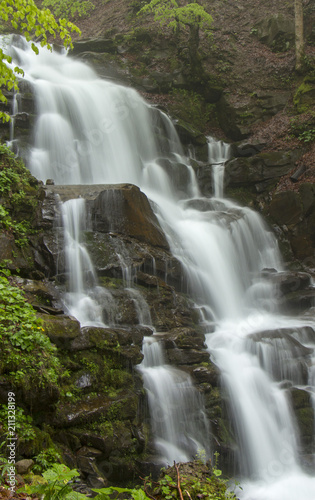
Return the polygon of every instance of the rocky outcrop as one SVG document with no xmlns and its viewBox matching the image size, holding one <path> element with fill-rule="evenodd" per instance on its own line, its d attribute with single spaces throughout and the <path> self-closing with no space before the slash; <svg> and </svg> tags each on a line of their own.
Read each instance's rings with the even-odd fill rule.
<svg viewBox="0 0 315 500">
<path fill-rule="evenodd" d="M 265 121 L 275 115 L 285 107 L 290 97 L 290 93 L 286 91 L 268 92 L 262 90 L 256 92 L 251 95 L 243 95 L 224 93 L 221 98 L 218 104 L 218 118 L 220 126 L 228 138 L 237 141 L 247 138 L 250 134 L 252 125 L 261 121 Z"/>
<path fill-rule="evenodd" d="M 260 41 L 270 47 L 273 51 L 280 52 L 286 51 L 294 45 L 295 35 L 294 19 L 279 14 L 271 16 L 268 16 L 263 19 L 254 25 L 252 32 L 257 36 Z"/>
<path fill-rule="evenodd" d="M 280 226 L 290 243 L 294 256 L 301 261 L 307 266 L 314 267 L 314 261 L 315 233 L 314 231 L 315 221 L 315 184 L 301 184 L 298 191 L 289 191 L 277 192 L 272 195 L 272 199 L 268 208 L 268 213 L 274 223 Z"/>
<path fill-rule="evenodd" d="M 290 172 L 294 166 L 296 159 L 296 155 L 287 151 L 281 152 L 259 153 L 249 157 L 234 158 L 228 161 L 226 165 L 225 181 L 227 186 L 234 187 L 244 187 L 252 189 L 258 193 L 270 188 L 276 184 L 280 178 Z"/>
</svg>

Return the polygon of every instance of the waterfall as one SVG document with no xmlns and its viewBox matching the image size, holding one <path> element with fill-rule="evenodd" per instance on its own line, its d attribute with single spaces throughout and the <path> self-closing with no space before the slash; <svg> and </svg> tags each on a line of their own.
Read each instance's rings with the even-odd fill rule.
<svg viewBox="0 0 315 500">
<path fill-rule="evenodd" d="M 172 464 L 174 460 L 178 462 L 183 462 L 191 460 L 202 452 L 209 458 L 210 452 L 210 431 L 203 407 L 202 397 L 194 387 L 189 374 L 166 365 L 161 342 L 154 336 L 145 339 L 143 348 L 144 360 L 140 367 L 144 380 L 144 386 L 148 393 L 150 411 L 153 424 L 152 428 L 155 438 L 155 446 L 160 456 L 161 463 Z"/>
<path fill-rule="evenodd" d="M 64 234 L 64 241 L 66 268 L 68 279 L 68 290 L 64 297 L 65 308 L 68 312 L 79 320 L 82 326 L 92 325 L 105 326 L 102 317 L 102 307 L 108 302 L 112 306 L 112 298 L 110 292 L 98 286 L 96 274 L 89 255 L 82 240 L 83 231 L 86 230 L 86 223 L 85 200 L 80 198 L 69 200 L 61 204 L 61 215 Z"/>
<path fill-rule="evenodd" d="M 230 145 L 221 141 L 216 141 L 213 137 L 208 136 L 208 161 L 212 166 L 212 170 L 213 192 L 214 196 L 218 198 L 222 198 L 224 189 L 224 170 L 225 162 L 229 159 L 230 155 Z"/>
<path fill-rule="evenodd" d="M 85 64 L 42 49 L 37 57 L 26 45 L 13 50 L 34 90 L 38 112 L 28 164 L 33 174 L 44 181 L 52 177 L 56 183 L 134 183 L 142 189 L 153 203 L 155 212 L 168 240 L 173 255 L 181 262 L 187 276 L 188 291 L 202 314 L 203 325 L 207 329 L 206 341 L 211 359 L 220 368 L 223 387 L 228 395 L 231 424 L 235 437 L 236 457 L 243 490 L 236 493 L 244 500 L 310 500 L 315 497 L 315 478 L 303 472 L 298 461 L 299 437 L 291 406 L 288 388 L 295 384 L 303 387 L 299 365 L 287 366 L 288 353 L 304 347 L 310 349 L 309 366 L 308 390 L 314 395 L 314 349 L 303 337 L 303 326 L 314 327 L 314 319 L 283 317 L 278 313 L 274 287 L 262 271 L 267 268 L 281 270 L 283 266 L 276 239 L 259 215 L 224 198 L 223 187 L 223 166 L 229 155 L 224 145 L 209 139 L 209 161 L 221 167 L 214 170 L 214 198 L 210 199 L 200 196 L 196 178 L 168 117 L 148 104 L 132 89 L 101 79 Z M 189 377 L 165 364 L 159 340 L 156 335 L 144 344 L 145 361 L 141 367 L 152 409 L 159 415 L 154 425 L 155 441 L 162 458 L 168 460 L 188 460 L 199 447 L 209 450 L 207 426 L 199 399 Z M 69 249 L 69 267 L 72 253 L 83 269 L 68 293 L 86 295 L 86 278 L 96 284 L 82 242 L 77 235 L 76 222 L 70 222 L 65 236 Z M 175 432 L 174 420 L 178 422 L 180 434 Z M 132 277 L 126 272 L 125 281 L 130 284 Z M 139 321 L 148 322 L 147 317 L 139 315 Z M 79 210 L 81 200 L 73 204 Z M 157 136 L 157 129 L 164 131 Z M 191 415 L 191 408 L 198 409 Z M 121 254 L 121 265 L 125 262 Z"/>
</svg>

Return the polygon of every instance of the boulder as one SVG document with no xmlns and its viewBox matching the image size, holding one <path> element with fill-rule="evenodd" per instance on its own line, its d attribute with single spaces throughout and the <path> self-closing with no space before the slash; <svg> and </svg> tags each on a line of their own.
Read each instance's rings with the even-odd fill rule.
<svg viewBox="0 0 315 500">
<path fill-rule="evenodd" d="M 40 315 L 43 321 L 45 331 L 51 341 L 59 347 L 67 350 L 71 348 L 71 344 L 74 339 L 80 336 L 80 323 L 73 317 L 65 315 L 56 316 L 46 315 Z"/>
<path fill-rule="evenodd" d="M 167 354 L 168 361 L 172 364 L 177 365 L 191 365 L 196 364 L 194 365 L 200 364 L 199 365 L 205 362 L 209 362 L 209 352 L 193 349 L 181 349 L 175 348 L 177 349 L 168 349 L 166 354 Z"/>
<path fill-rule="evenodd" d="M 22 459 L 24 460 L 19 460 L 19 461 L 15 463 L 16 471 L 17 473 L 21 475 L 26 474 L 30 471 L 31 467 L 34 465 L 34 461 L 30 459 Z"/>
<path fill-rule="evenodd" d="M 117 46 L 112 38 L 111 39 L 101 38 L 89 38 L 91 39 L 86 39 L 73 42 L 73 47 L 71 51 L 71 55 L 77 55 L 86 52 L 105 53 L 109 53 L 113 54 L 117 52 Z"/>
<path fill-rule="evenodd" d="M 100 193 L 94 201 L 91 208 L 93 230 L 106 233 L 110 232 L 122 234 L 130 236 L 158 247 L 169 248 L 168 244 L 155 215 L 145 194 L 141 192 L 139 188 L 130 184 L 124 184 L 122 185 L 114 185 L 109 189 Z"/>
<path fill-rule="evenodd" d="M 250 157 L 246 157 L 234 158 L 228 161 L 226 165 L 225 178 L 226 185 L 230 187 L 247 187 L 251 186 L 258 192 L 263 191 L 268 184 L 273 183 L 282 176 L 290 172 L 294 166 L 295 156 L 288 152 L 280 152 L 260 153 Z"/>
<path fill-rule="evenodd" d="M 274 51 L 281 52 L 288 50 L 289 48 L 293 47 L 295 38 L 295 30 L 294 19 L 286 17 L 281 14 L 270 15 L 265 17 L 254 26 L 253 31 L 261 42 L 264 43 Z"/>
</svg>

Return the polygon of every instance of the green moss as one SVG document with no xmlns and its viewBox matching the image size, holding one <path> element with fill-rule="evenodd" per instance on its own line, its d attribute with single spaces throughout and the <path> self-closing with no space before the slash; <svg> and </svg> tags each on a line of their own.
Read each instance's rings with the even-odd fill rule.
<svg viewBox="0 0 315 500">
<path fill-rule="evenodd" d="M 298 88 L 294 96 L 293 100 L 294 104 L 297 109 L 299 113 L 303 113 L 314 107 L 315 103 L 315 77 L 311 76 L 307 76 L 302 83 Z"/>
</svg>

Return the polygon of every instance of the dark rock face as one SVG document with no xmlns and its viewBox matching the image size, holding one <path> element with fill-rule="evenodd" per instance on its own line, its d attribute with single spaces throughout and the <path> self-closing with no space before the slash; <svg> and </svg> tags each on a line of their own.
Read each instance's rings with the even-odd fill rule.
<svg viewBox="0 0 315 500">
<path fill-rule="evenodd" d="M 254 27 L 255 32 L 259 40 L 264 43 L 273 50 L 278 52 L 282 52 L 287 50 L 293 46 L 295 33 L 294 20 L 279 14 L 268 17 L 266 17 L 257 23 Z"/>
<path fill-rule="evenodd" d="M 124 234 L 149 243 L 155 246 L 169 248 L 165 237 L 153 212 L 146 196 L 142 193 L 138 187 L 131 185 L 123 185 L 109 189 L 100 193 L 93 203 L 91 211 L 92 219 L 92 229 L 97 232 L 108 232 Z"/>
<path fill-rule="evenodd" d="M 68 465 L 79 469 L 88 485 L 101 485 L 133 478 L 141 456 L 141 467 L 154 452 L 151 441 L 147 439 L 149 423 L 141 376 L 137 369 L 143 358 L 142 349 L 143 337 L 153 335 L 153 328 L 160 332 L 168 362 L 189 373 L 204 397 L 209 419 L 215 421 L 214 429 L 215 441 L 226 439 L 224 419 L 222 415 L 217 369 L 211 364 L 204 342 L 204 336 L 198 329 L 199 316 L 190 300 L 182 293 L 183 279 L 180 263 L 170 254 L 167 242 L 148 200 L 139 189 L 131 185 L 101 186 L 60 186 L 48 185 L 41 193 L 41 214 L 36 223 L 40 233 L 32 237 L 32 266 L 18 282 L 43 321 L 43 327 L 51 341 L 56 345 L 60 359 L 67 373 L 60 390 L 51 393 L 40 391 L 19 395 L 22 403 L 29 411 L 41 412 L 40 422 L 49 422 L 52 427 L 52 438 L 62 451 L 63 457 Z M 85 196 L 89 214 L 90 228 L 85 234 L 85 245 L 94 264 L 100 287 L 109 293 L 114 305 L 109 316 L 105 300 L 102 305 L 104 322 L 110 327 L 81 326 L 77 320 L 65 313 L 62 297 L 68 281 L 63 245 L 63 232 L 59 222 L 60 201 Z M 139 313 L 133 293 L 139 294 L 146 303 L 153 327 L 139 326 Z M 128 271 L 132 290 L 126 289 L 126 267 Z M 22 452 L 27 456 L 32 456 L 32 446 Z M 35 279 L 30 276 L 35 271 L 41 274 Z"/>
<path fill-rule="evenodd" d="M 287 152 L 274 152 L 272 153 L 259 153 L 249 157 L 234 158 L 228 161 L 226 167 L 226 172 L 225 176 L 227 185 L 233 187 L 240 187 L 244 186 L 248 187 L 252 186 L 257 192 L 263 191 L 268 183 L 271 185 L 277 181 L 282 176 L 290 172 L 293 168 L 295 159 L 293 155 Z"/>
<path fill-rule="evenodd" d="M 274 222 L 283 229 L 291 245 L 293 253 L 295 257 L 311 267 L 314 267 L 315 225 L 315 188 L 314 184 L 301 184 L 299 191 L 291 191 L 281 192 L 273 194 L 271 202 L 269 206 L 269 214 Z"/>
<path fill-rule="evenodd" d="M 266 120 L 274 115 L 284 108 L 291 95 L 287 92 L 268 93 L 261 91 L 254 95 L 248 96 L 243 96 L 241 99 L 237 96 L 227 94 L 223 94 L 218 104 L 218 118 L 220 126 L 227 136 L 229 138 L 235 141 L 240 141 L 247 138 L 250 134 L 251 126 L 255 123 Z"/>
</svg>

